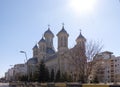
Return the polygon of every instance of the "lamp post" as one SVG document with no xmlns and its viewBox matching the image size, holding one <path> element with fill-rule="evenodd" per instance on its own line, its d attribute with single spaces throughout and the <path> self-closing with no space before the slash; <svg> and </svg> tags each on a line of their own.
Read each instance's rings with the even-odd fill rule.
<svg viewBox="0 0 120 87">
<path fill-rule="evenodd" d="M 27 60 L 27 53 L 24 51 L 20 51 L 20 53 L 24 53 L 26 58 L 26 62 Z"/>
<path fill-rule="evenodd" d="M 20 51 L 20 53 L 24 53 L 25 55 L 26 61 L 28 61 L 27 57 L 27 53 L 24 51 Z M 29 81 L 28 69 L 28 62 L 26 62 L 27 66 L 27 80 Z"/>
</svg>

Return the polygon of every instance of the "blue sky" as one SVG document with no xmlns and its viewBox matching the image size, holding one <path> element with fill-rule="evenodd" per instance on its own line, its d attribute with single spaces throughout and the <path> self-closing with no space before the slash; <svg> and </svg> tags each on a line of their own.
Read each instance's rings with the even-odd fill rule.
<svg viewBox="0 0 120 87">
<path fill-rule="evenodd" d="M 119 0 L 96 0 L 96 2 L 94 6 L 94 10 L 91 12 L 76 12 L 74 8 L 73 10 L 71 6 L 70 8 L 68 4 L 71 0 L 0 0 L 0 55 L 1 59 L 0 64 L 0 77 L 4 76 L 4 74 L 11 66 L 9 65 L 12 65 L 20 63 L 24 63 L 25 57 L 26 56 L 18 51 L 23 50 L 27 52 L 27 54 L 28 58 L 32 57 L 32 49 L 35 44 L 39 41 L 44 33 L 48 28 L 48 24 L 50 24 L 51 31 L 56 35 L 61 29 L 62 28 L 62 24 L 64 21 L 66 31 L 69 33 L 69 46 L 70 48 L 74 46 L 75 44 L 75 40 L 79 34 L 80 30 L 81 29 L 82 29 L 82 33 L 87 39 L 92 40 L 97 40 L 101 41 L 104 46 L 104 51 L 108 50 L 109 51 L 114 52 L 115 55 L 118 56 L 120 55 L 120 38 L 119 40 L 120 34 L 120 4 Z M 57 50 L 57 38 L 55 35 L 54 42 L 54 46 Z"/>
</svg>

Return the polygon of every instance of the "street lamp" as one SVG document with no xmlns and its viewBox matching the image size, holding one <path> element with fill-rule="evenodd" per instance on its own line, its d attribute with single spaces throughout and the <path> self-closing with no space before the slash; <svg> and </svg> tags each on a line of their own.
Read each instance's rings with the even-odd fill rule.
<svg viewBox="0 0 120 87">
<path fill-rule="evenodd" d="M 25 55 L 26 60 L 27 62 L 26 61 L 27 67 L 27 80 L 29 81 L 28 69 L 28 64 L 27 53 L 24 51 L 20 51 L 20 53 L 24 53 Z"/>
<path fill-rule="evenodd" d="M 27 53 L 24 51 L 20 51 L 20 53 L 24 53 L 26 58 L 26 62 L 27 60 Z"/>
</svg>

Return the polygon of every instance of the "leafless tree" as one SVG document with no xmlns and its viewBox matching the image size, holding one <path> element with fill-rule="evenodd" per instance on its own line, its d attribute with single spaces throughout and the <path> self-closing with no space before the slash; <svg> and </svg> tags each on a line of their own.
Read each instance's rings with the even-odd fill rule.
<svg viewBox="0 0 120 87">
<path fill-rule="evenodd" d="M 102 43 L 98 41 L 97 42 L 90 40 L 92 41 L 88 41 L 86 44 L 86 50 L 87 64 L 87 70 L 86 74 L 87 72 L 87 77 L 90 75 L 92 70 L 95 63 L 94 59 L 97 58 L 95 56 L 99 53 L 100 53 L 103 47 Z M 97 68 L 98 68 L 98 67 L 97 66 Z"/>
<path fill-rule="evenodd" d="M 102 42 L 96 41 L 98 42 L 94 41 L 90 40 L 92 41 L 88 41 L 86 44 L 86 51 L 87 61 L 92 61 L 96 54 L 100 53 L 103 47 L 104 46 L 100 43 Z"/>
<path fill-rule="evenodd" d="M 68 60 L 68 62 L 70 71 L 72 75 L 73 81 L 78 81 L 79 80 L 83 82 L 85 81 L 85 77 L 84 79 L 85 75 L 85 72 L 87 60 L 86 59 L 85 50 L 84 50 L 80 47 L 78 46 L 73 47 L 75 48 L 70 49 L 70 51 L 66 53 L 63 53 L 66 55 L 62 56 Z"/>
<path fill-rule="evenodd" d="M 70 68 L 67 68 L 71 74 L 72 78 L 73 76 L 73 81 L 78 81 L 78 80 L 83 82 L 87 81 L 88 77 L 90 74 L 94 63 L 93 60 L 96 54 L 98 54 L 100 51 L 101 53 L 101 51 L 103 47 L 99 41 L 97 42 L 93 41 L 89 41 L 88 43 L 87 41 L 86 45 L 84 45 L 85 43 L 84 44 L 82 43 L 81 42 L 82 45 L 76 45 L 67 52 L 63 53 L 62 56 L 63 59 L 61 60 L 66 59 L 67 59 L 67 63 L 69 67 Z"/>
<path fill-rule="evenodd" d="M 87 43 L 85 47 L 77 46 L 77 45 L 71 49 L 70 50 L 67 54 L 69 54 L 67 57 L 65 52 L 64 58 L 65 57 L 68 59 L 69 65 L 72 69 L 71 71 L 74 81 L 78 81 L 79 80 L 85 82 L 87 80 L 90 73 L 92 69 L 93 62 L 92 62 L 94 58 L 94 56 L 100 52 L 103 47 L 100 42 L 91 41 L 87 42 Z M 88 66 L 89 63 L 89 68 Z"/>
</svg>

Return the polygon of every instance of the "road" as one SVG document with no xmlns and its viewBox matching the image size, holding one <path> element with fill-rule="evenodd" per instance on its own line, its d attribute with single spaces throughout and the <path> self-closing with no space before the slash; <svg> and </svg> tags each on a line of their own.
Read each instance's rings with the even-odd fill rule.
<svg viewBox="0 0 120 87">
<path fill-rule="evenodd" d="M 9 87 L 9 83 L 0 83 L 0 87 Z"/>
</svg>

